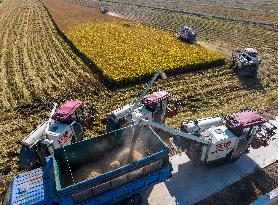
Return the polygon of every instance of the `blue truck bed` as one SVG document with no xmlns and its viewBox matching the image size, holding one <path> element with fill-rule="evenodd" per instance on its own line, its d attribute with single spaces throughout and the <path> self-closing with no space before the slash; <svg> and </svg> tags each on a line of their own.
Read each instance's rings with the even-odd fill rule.
<svg viewBox="0 0 278 205">
<path fill-rule="evenodd" d="M 93 205 L 106 204 L 112 204 L 123 200 L 131 196 L 139 193 L 150 187 L 167 179 L 171 176 L 172 167 L 169 161 L 169 153 L 168 149 L 155 132 L 149 127 L 144 127 L 141 131 L 134 150 L 140 154 L 139 158 L 135 158 L 130 162 L 124 159 L 119 159 L 119 153 L 122 153 L 121 148 L 125 150 L 131 141 L 132 126 L 120 130 L 70 145 L 55 151 L 54 157 L 48 157 L 46 166 L 19 175 L 15 177 L 11 185 L 10 199 L 6 200 L 7 204 L 80 204 L 89 204 Z M 84 179 L 84 167 L 88 168 L 89 172 L 98 168 L 98 173 Z M 119 166 L 113 167 L 105 166 L 105 164 L 110 164 L 109 159 L 114 160 L 120 160 Z"/>
</svg>

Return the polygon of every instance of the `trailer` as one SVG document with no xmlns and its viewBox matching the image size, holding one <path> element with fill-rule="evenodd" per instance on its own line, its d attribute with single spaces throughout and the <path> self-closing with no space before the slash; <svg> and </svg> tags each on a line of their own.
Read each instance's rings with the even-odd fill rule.
<svg viewBox="0 0 278 205">
<path fill-rule="evenodd" d="M 145 126 L 137 129 L 135 124 L 127 127 L 96 137 L 63 147 L 54 150 L 54 155 L 46 157 L 46 165 L 19 175 L 15 176 L 6 194 L 3 204 L 17 205 L 22 204 L 32 204 L 36 205 L 47 204 L 59 204 L 63 205 L 84 204 L 96 205 L 105 204 L 112 204 L 120 202 L 122 204 L 140 204 L 141 200 L 140 193 L 156 184 L 166 180 L 171 176 L 172 167 L 169 161 L 169 151 L 167 147 L 151 127 Z M 131 153 L 132 137 L 133 133 L 140 131 Z"/>
</svg>

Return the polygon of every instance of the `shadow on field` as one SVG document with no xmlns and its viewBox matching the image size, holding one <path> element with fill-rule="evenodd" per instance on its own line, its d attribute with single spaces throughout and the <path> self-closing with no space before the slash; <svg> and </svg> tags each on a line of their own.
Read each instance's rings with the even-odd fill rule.
<svg viewBox="0 0 278 205">
<path fill-rule="evenodd" d="M 261 91 L 265 91 L 265 89 L 263 85 L 261 84 L 260 80 L 257 76 L 251 77 L 243 77 L 238 75 L 238 79 L 239 79 L 243 88 L 247 90 L 254 90 Z"/>
</svg>

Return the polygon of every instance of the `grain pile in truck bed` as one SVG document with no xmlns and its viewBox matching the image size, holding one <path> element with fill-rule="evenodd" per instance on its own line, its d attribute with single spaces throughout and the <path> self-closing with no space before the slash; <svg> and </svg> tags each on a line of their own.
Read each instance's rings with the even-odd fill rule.
<svg viewBox="0 0 278 205">
<path fill-rule="evenodd" d="M 72 169 L 72 173 L 69 173 L 63 176 L 62 183 L 64 187 L 71 185 L 72 183 L 76 183 L 96 177 L 107 172 L 113 171 L 128 164 L 128 160 L 130 147 L 130 143 L 128 139 L 122 146 L 117 147 L 113 147 L 109 149 L 105 150 L 104 154 L 100 158 L 93 160 L 88 163 L 78 167 L 79 168 Z M 134 151 L 132 155 L 132 162 L 140 160 L 147 156 L 151 155 L 155 152 L 149 144 L 148 145 L 147 138 L 151 136 L 148 130 L 142 130 L 142 131 L 136 141 Z"/>
<path fill-rule="evenodd" d="M 101 158 L 96 161 L 87 164 L 77 169 L 72 172 L 72 177 L 70 174 L 63 176 L 65 178 L 61 181 L 65 181 L 64 182 L 63 186 L 67 186 L 72 183 L 76 183 L 96 177 L 107 172 L 115 170 L 119 168 L 128 164 L 127 161 L 129 152 L 129 148 L 127 145 L 126 147 L 120 148 L 115 148 L 111 150 Z M 134 161 L 141 160 L 145 154 L 143 149 L 141 149 L 135 148 L 135 150 L 133 154 L 132 161 Z"/>
</svg>

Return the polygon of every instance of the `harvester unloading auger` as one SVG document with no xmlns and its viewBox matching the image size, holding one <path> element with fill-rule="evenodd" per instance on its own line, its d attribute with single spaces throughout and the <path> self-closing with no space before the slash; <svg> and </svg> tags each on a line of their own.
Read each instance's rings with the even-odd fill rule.
<svg viewBox="0 0 278 205">
<path fill-rule="evenodd" d="M 234 70 L 239 76 L 244 77 L 253 77 L 257 75 L 257 71 L 261 62 L 261 59 L 259 58 L 257 50 L 254 48 L 246 48 L 242 51 L 238 49 L 236 49 L 234 53 L 232 55 L 231 61 L 231 65 Z"/>
</svg>

